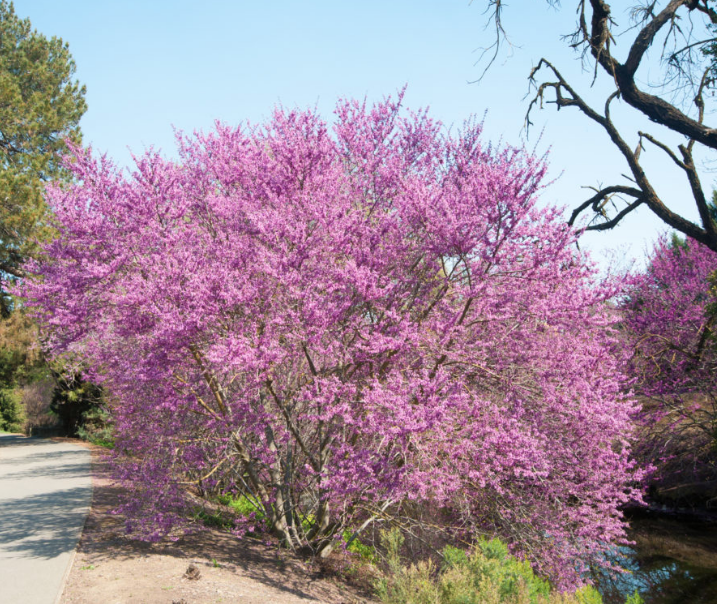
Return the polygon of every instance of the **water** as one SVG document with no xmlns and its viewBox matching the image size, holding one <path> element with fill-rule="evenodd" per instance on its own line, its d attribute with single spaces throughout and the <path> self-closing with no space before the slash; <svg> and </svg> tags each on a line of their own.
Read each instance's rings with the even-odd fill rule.
<svg viewBox="0 0 717 604">
<path fill-rule="evenodd" d="M 646 604 L 717 604 L 717 523 L 654 518 L 632 518 L 630 538 L 636 542 L 633 548 L 622 548 L 623 566 L 629 572 L 615 576 L 602 576 L 597 578 L 597 586 L 603 595 L 605 604 L 622 604 L 627 596 L 638 590 Z"/>
</svg>

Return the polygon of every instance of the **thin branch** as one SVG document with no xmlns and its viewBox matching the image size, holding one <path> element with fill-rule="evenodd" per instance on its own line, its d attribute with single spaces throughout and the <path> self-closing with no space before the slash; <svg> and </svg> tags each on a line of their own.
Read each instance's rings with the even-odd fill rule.
<svg viewBox="0 0 717 604">
<path fill-rule="evenodd" d="M 640 198 L 630 204 L 615 216 L 614 218 L 603 223 L 596 224 L 592 224 L 586 227 L 586 230 L 591 231 L 596 231 L 607 230 L 614 227 L 628 214 L 644 203 L 644 198 Z"/>
<path fill-rule="evenodd" d="M 503 39 L 509 46 L 511 45 L 504 28 L 503 28 L 501 15 L 503 7 L 503 0 L 489 0 L 485 13 L 490 12 L 493 6 L 493 10 L 488 22 L 494 22 L 495 34 L 494 42 L 486 48 L 480 49 L 483 51 L 474 65 L 476 65 L 481 62 L 486 54 L 493 51 L 490 59 L 478 78 L 470 83 L 480 82 L 483 78 L 489 69 L 494 63 L 498 56 Z"/>
<path fill-rule="evenodd" d="M 639 190 L 631 187 L 620 185 L 614 185 L 598 190 L 595 195 L 579 205 L 572 213 L 568 224 L 572 226 L 581 213 L 591 206 L 596 212 L 599 207 L 600 202 L 616 194 L 629 195 L 635 198 L 639 198 L 643 193 Z"/>
<path fill-rule="evenodd" d="M 226 416 L 228 413 L 228 408 L 225 402 L 223 394 L 216 378 L 208 369 L 205 364 L 202 355 L 197 346 L 192 344 L 188 347 L 196 362 L 205 381 L 213 395 L 222 415 Z"/>
<path fill-rule="evenodd" d="M 308 448 L 293 421 L 287 409 L 275 391 L 271 380 L 267 378 L 266 383 L 267 388 L 273 399 L 281 411 L 285 419 L 287 426 L 294 437 L 302 451 L 306 456 L 315 472 L 320 472 L 322 468 Z"/>
<path fill-rule="evenodd" d="M 665 152 L 673 161 L 677 165 L 684 170 L 688 170 L 685 165 L 668 146 L 661 142 L 656 139 L 648 133 L 638 131 L 639 139 L 645 139 L 649 141 L 656 146 Z"/>
</svg>

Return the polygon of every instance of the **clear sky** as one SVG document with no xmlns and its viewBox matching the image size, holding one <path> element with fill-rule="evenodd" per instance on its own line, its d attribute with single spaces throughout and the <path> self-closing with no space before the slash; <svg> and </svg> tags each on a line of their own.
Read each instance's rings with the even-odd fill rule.
<svg viewBox="0 0 717 604">
<path fill-rule="evenodd" d="M 485 1 L 451 0 L 273 0 L 207 0 L 201 2 L 181 0 L 15 0 L 15 11 L 46 36 L 57 36 L 68 42 L 77 66 L 76 77 L 87 86 L 88 110 L 82 122 L 84 141 L 122 165 L 130 164 L 130 150 L 138 154 L 150 145 L 174 156 L 174 128 L 186 131 L 211 128 L 216 119 L 231 124 L 262 121 L 278 102 L 287 107 L 315 107 L 330 121 L 337 97 L 356 97 L 377 100 L 407 85 L 406 105 L 414 109 L 430 106 L 432 116 L 448 125 L 459 125 L 472 114 L 485 117 L 485 138 L 550 152 L 551 177 L 558 179 L 543 194 L 541 202 L 573 206 L 591 195 L 581 186 L 614 184 L 627 169 L 603 132 L 574 111 L 556 112 L 553 105 L 533 116 L 535 125 L 526 144 L 524 128 L 528 72 L 541 56 L 549 57 L 587 98 L 604 99 L 606 89 L 602 78 L 590 89 L 592 74 L 581 72 L 580 64 L 559 37 L 570 32 L 575 12 L 567 1 L 561 12 L 538 0 L 513 0 L 505 11 L 505 24 L 514 46 L 510 57 L 504 52 L 480 83 L 470 83 L 480 76 L 479 49 L 491 43 L 493 32 L 486 28 Z M 587 234 L 583 245 L 599 259 L 611 255 L 639 258 L 664 226 L 646 210 L 637 213 L 611 233 Z M 654 171 L 656 185 L 673 207 L 693 216 L 681 176 L 652 149 L 648 164 Z M 616 107 L 617 119 L 634 133 L 643 123 Z M 713 186 L 713 179 L 705 178 L 705 188 Z"/>
</svg>

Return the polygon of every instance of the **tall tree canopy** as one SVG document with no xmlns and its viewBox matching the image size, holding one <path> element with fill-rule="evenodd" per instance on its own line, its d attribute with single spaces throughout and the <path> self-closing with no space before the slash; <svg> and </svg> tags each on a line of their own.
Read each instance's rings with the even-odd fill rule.
<svg viewBox="0 0 717 604">
<path fill-rule="evenodd" d="M 617 317 L 606 303 L 616 289 L 597 280 L 592 268 L 575 249 L 575 232 L 562 222 L 559 211 L 535 206 L 546 166 L 521 150 L 482 145 L 476 124 L 451 137 L 424 114 L 401 116 L 399 104 L 389 100 L 371 108 L 352 101 L 339 104 L 334 136 L 314 113 L 278 111 L 266 125 L 246 130 L 219 126 L 216 132 L 181 141 L 181 163 L 171 162 L 151 153 L 139 159 L 132 177 L 123 176 L 108 161 L 79 150 L 69 163 L 77 182 L 48 193 L 60 232 L 31 270 L 42 278 L 24 283 L 28 303 L 53 334 L 51 346 L 85 359 L 89 374 L 113 392 L 118 452 L 127 452 L 124 478 L 137 494 L 128 507 L 135 528 L 153 537 L 169 529 L 187 483 L 246 497 L 286 543 L 327 551 L 346 528 L 359 530 L 376 518 L 404 517 L 417 507 L 436 510 L 464 536 L 495 529 L 532 558 L 542 571 L 567 584 L 580 580 L 581 564 L 603 559 L 606 546 L 624 538 L 620 505 L 639 495 L 631 486 L 639 476 L 629 458 L 632 402 L 624 396 L 620 346 L 612 329 Z"/>
<path fill-rule="evenodd" d="M 45 182 L 64 177 L 66 173 L 58 158 L 65 145 L 65 138 L 80 142 L 79 121 L 86 109 L 85 88 L 73 79 L 75 66 L 66 43 L 55 37 L 49 39 L 32 29 L 30 20 L 17 17 L 12 3 L 2 0 L 0 4 L 0 264 L 3 298 L 3 309 L 7 312 L 6 281 L 23 276 L 22 262 L 37 249 L 36 242 L 45 238 L 49 229 L 43 197 Z"/>
<path fill-rule="evenodd" d="M 577 86 L 564 78 L 555 60 L 541 57 L 529 76 L 536 89 L 526 118 L 529 125 L 531 111 L 545 102 L 555 104 L 557 108 L 575 108 L 603 129 L 626 162 L 628 178 L 597 189 L 592 197 L 577 205 L 571 217 L 571 224 L 584 212 L 595 213 L 588 227 L 593 230 L 611 229 L 637 207 L 647 207 L 669 226 L 717 251 L 717 226 L 704 192 L 696 155 L 700 147 L 709 151 L 717 149 L 717 130 L 712 122 L 715 84 L 716 31 L 717 13 L 713 0 L 681 0 L 636 2 L 629 6 L 619 5 L 621 12 L 617 18 L 611 4 L 603 0 L 576 0 L 568 3 L 577 13 L 576 28 L 566 36 L 566 44 L 592 67 L 586 72 L 586 85 L 592 85 L 599 71 L 607 74 L 613 85 L 602 107 L 591 106 L 580 94 Z M 656 189 L 641 161 L 641 153 L 649 145 L 667 156 L 688 184 L 699 218 L 697 222 L 689 219 L 683 209 L 669 208 Z M 612 119 L 610 109 L 619 99 L 648 118 L 652 122 L 684 137 L 683 142 L 672 146 L 653 132 L 620 130 Z M 492 48 L 497 52 L 504 37 L 502 22 L 503 0 L 487 0 L 496 26 L 496 39 Z M 645 77 L 650 50 L 659 54 L 661 70 L 658 74 L 653 61 L 649 78 Z M 548 0 L 549 5 L 560 5 L 556 0 Z"/>
</svg>

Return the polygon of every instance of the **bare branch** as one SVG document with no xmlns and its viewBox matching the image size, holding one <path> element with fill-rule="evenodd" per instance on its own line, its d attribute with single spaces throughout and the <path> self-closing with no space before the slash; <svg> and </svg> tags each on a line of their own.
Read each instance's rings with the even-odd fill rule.
<svg viewBox="0 0 717 604">
<path fill-rule="evenodd" d="M 594 212 L 598 223 L 589 225 L 588 230 L 605 230 L 617 225 L 627 214 L 644 205 L 669 226 L 717 251 L 717 231 L 692 155 L 696 143 L 717 151 L 717 129 L 705 123 L 705 116 L 711 115 L 704 105 L 710 97 L 705 93 L 716 87 L 717 58 L 709 45 L 717 40 L 710 36 L 717 27 L 717 12 L 713 7 L 713 0 L 648 0 L 633 3 L 630 26 L 618 31 L 609 0 L 575 0 L 577 29 L 568 37 L 571 48 L 583 48 L 583 58 L 589 53 L 595 63 L 594 81 L 598 66 L 615 83 L 602 111 L 598 111 L 585 101 L 548 59 L 542 57 L 529 74 L 530 97 L 525 117 L 525 129 L 529 132 L 533 110 L 552 104 L 558 109 L 574 107 L 604 130 L 625 160 L 629 168 L 626 178 L 632 182 L 629 186 L 616 185 L 602 189 L 576 207 L 570 218 L 571 225 L 586 211 Z M 669 208 L 653 187 L 639 159 L 646 141 L 661 149 L 687 177 L 695 205 L 701 217 L 701 226 Z M 653 122 L 687 138 L 687 142 L 675 150 L 648 132 L 640 131 L 637 145 L 627 142 L 631 133 L 618 128 L 611 118 L 610 107 L 615 100 L 621 100 Z M 663 91 L 674 81 L 677 89 L 690 94 L 692 109 L 641 89 L 635 78 L 650 48 L 655 46 L 661 51 L 664 77 L 656 87 Z M 622 64 L 611 53 L 616 37 L 635 30 L 627 51 L 626 58 Z M 609 212 L 614 195 L 631 198 L 626 206 Z M 499 0 L 493 0 L 488 5 L 497 10 L 505 7 Z M 700 15 L 701 23 L 696 24 L 691 15 Z M 707 45 L 710 53 L 702 53 Z M 495 25 L 502 30 L 502 21 Z M 695 108 L 697 116 L 690 114 Z"/>
<path fill-rule="evenodd" d="M 684 160 L 685 170 L 687 174 L 691 190 L 699 212 L 702 223 L 707 235 L 711 239 L 717 239 L 717 233 L 714 222 L 711 215 L 694 162 L 690 148 L 680 144 L 679 148 Z"/>
<path fill-rule="evenodd" d="M 322 470 L 320 465 L 305 443 L 303 438 L 300 433 L 286 407 L 275 391 L 272 382 L 269 378 L 266 382 L 267 389 L 284 417 L 290 431 L 302 451 L 306 456 L 314 471 L 319 472 Z"/>
<path fill-rule="evenodd" d="M 603 223 L 589 225 L 586 229 L 588 231 L 592 230 L 597 231 L 608 230 L 618 225 L 621 220 L 628 214 L 633 211 L 644 202 L 643 198 L 639 198 L 634 202 L 630 204 L 615 216 L 614 218 Z"/>
<path fill-rule="evenodd" d="M 196 345 L 192 344 L 189 349 L 196 362 L 205 381 L 215 399 L 222 416 L 226 416 L 228 413 L 228 409 L 222 392 L 217 379 L 207 368 L 202 355 L 199 349 Z"/>
<path fill-rule="evenodd" d="M 593 211 L 598 212 L 603 202 L 616 194 L 628 195 L 637 198 L 641 198 L 641 191 L 632 187 L 616 185 L 599 189 L 594 196 L 582 203 L 572 213 L 568 224 L 572 226 L 580 215 L 587 209 L 592 207 Z"/>
<path fill-rule="evenodd" d="M 661 142 L 656 139 L 648 133 L 640 131 L 638 133 L 642 141 L 643 138 L 649 141 L 656 146 L 664 151 L 679 167 L 685 170 L 687 169 L 685 165 L 668 146 Z"/>
<path fill-rule="evenodd" d="M 486 54 L 492 52 L 492 56 L 478 78 L 473 83 L 482 80 L 488 70 L 493 64 L 497 58 L 501 47 L 502 41 L 504 41 L 510 45 L 510 43 L 504 28 L 503 28 L 501 15 L 503 7 L 503 0 L 489 0 L 488 7 L 485 12 L 492 12 L 489 22 L 494 23 L 495 35 L 494 42 L 486 48 L 480 49 L 483 51 L 475 63 L 476 65 L 482 61 Z"/>
<path fill-rule="evenodd" d="M 656 35 L 663 26 L 673 20 L 678 9 L 682 6 L 692 3 L 692 0 L 671 0 L 667 7 L 651 19 L 645 27 L 639 32 L 632 45 L 629 52 L 628 57 L 624 65 L 625 75 L 633 78 L 647 50 L 652 44 Z"/>
<path fill-rule="evenodd" d="M 601 125 L 604 125 L 605 118 L 592 109 L 577 93 L 567 82 L 554 65 L 542 57 L 537 66 L 532 69 L 528 79 L 531 86 L 535 86 L 537 90 L 529 105 L 525 118 L 525 127 L 527 132 L 532 124 L 530 117 L 530 113 L 537 104 L 541 109 L 544 103 L 552 103 L 557 105 L 558 110 L 563 107 L 576 106 L 588 117 Z M 551 71 L 557 80 L 556 82 L 545 82 L 537 86 L 535 75 L 543 68 L 547 68 Z M 545 91 L 552 90 L 555 95 L 555 100 L 551 101 L 545 101 Z M 568 97 L 564 96 L 564 92 L 568 94 Z"/>
</svg>

